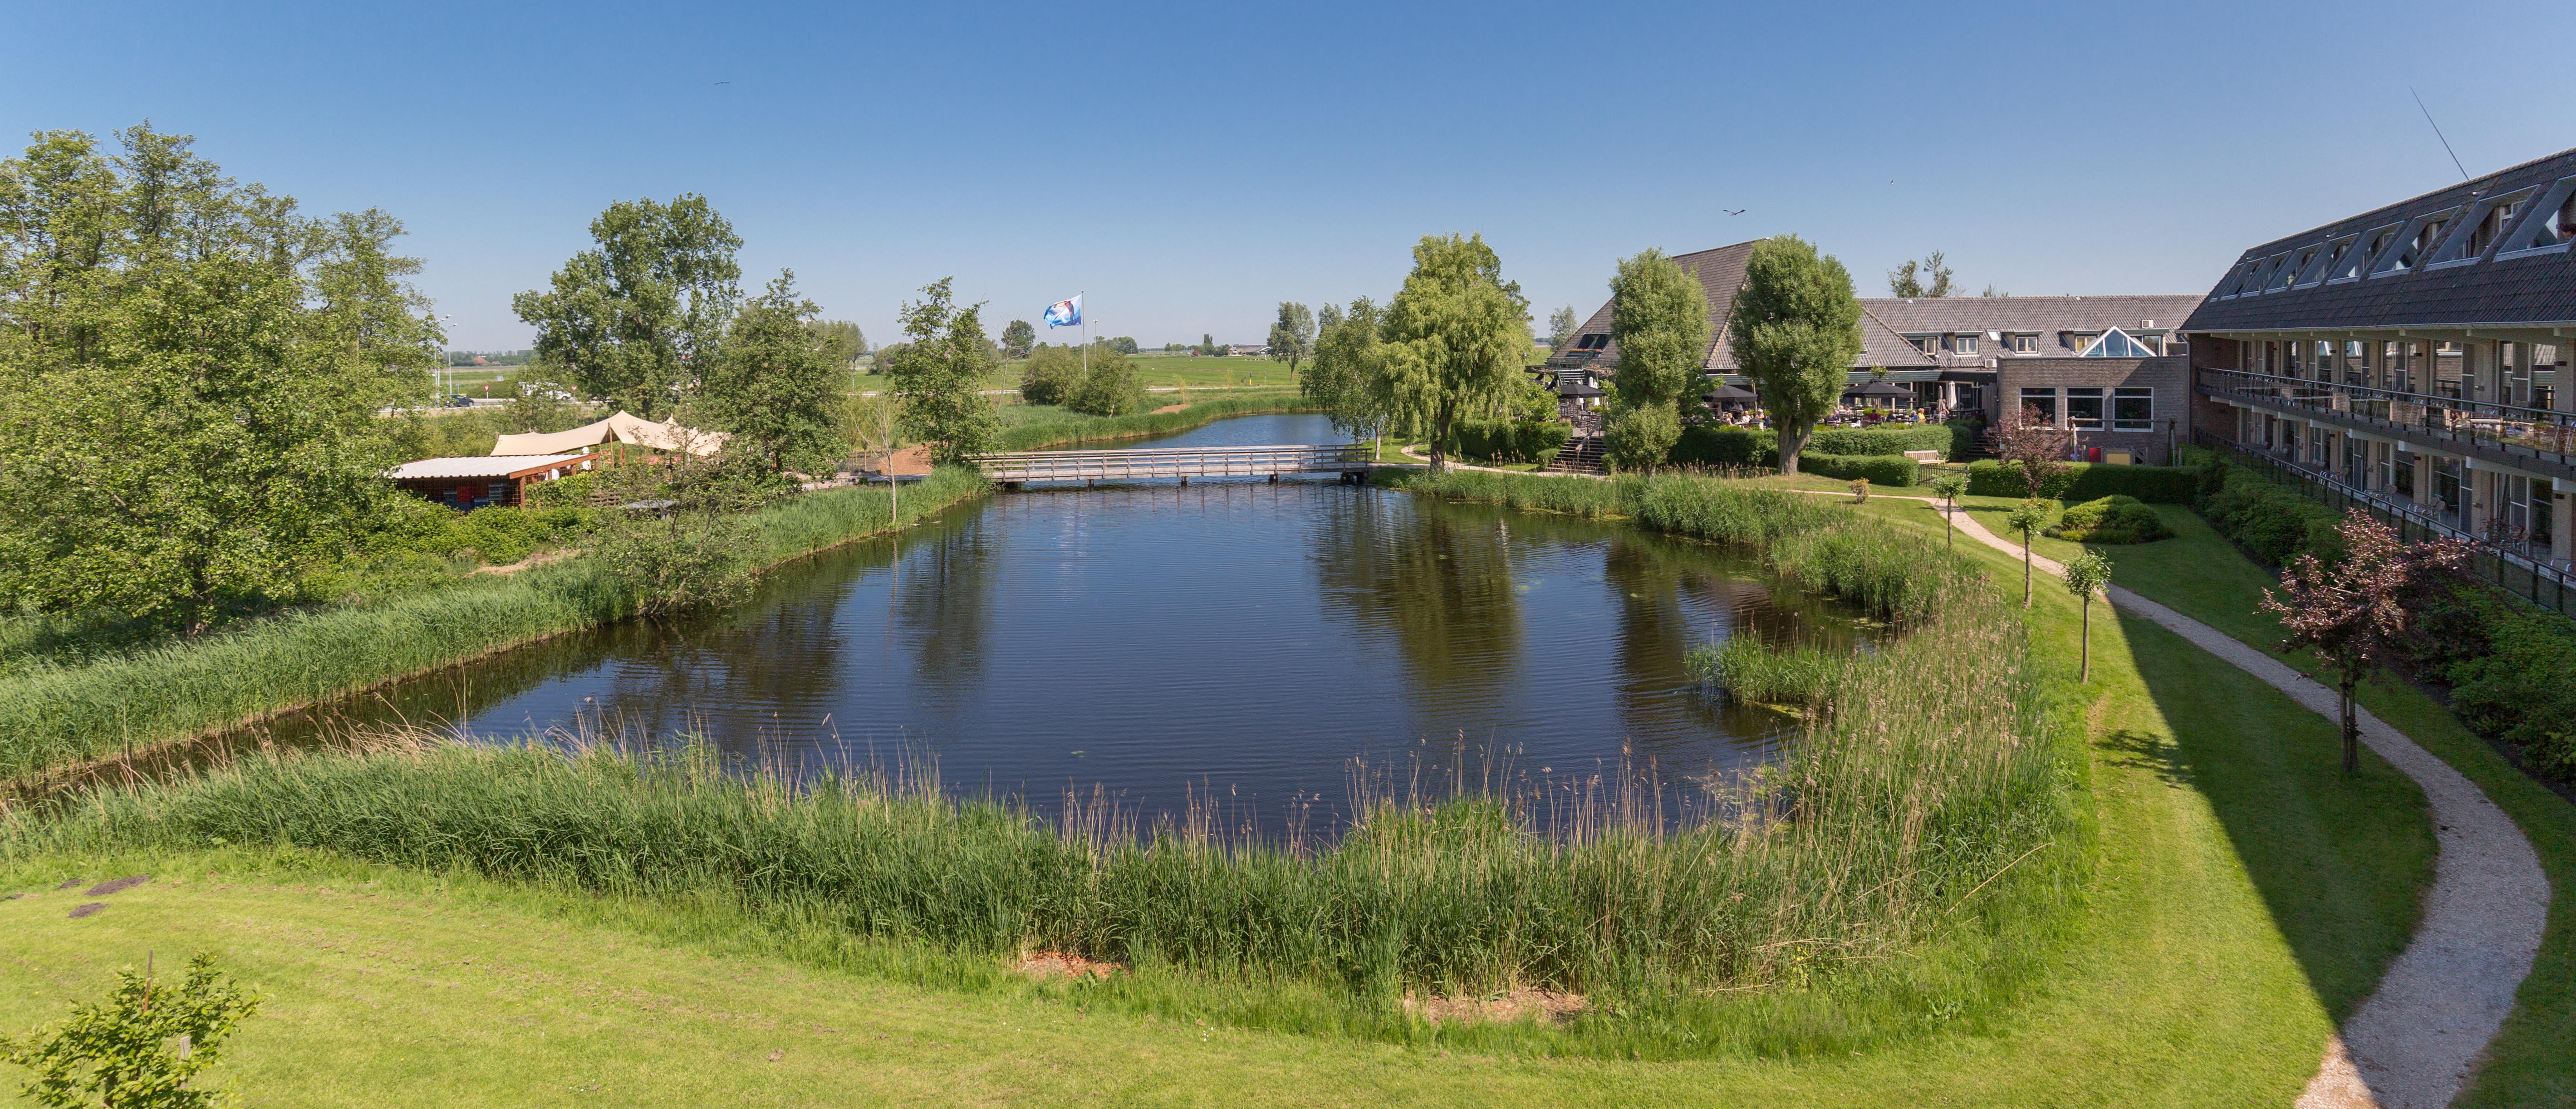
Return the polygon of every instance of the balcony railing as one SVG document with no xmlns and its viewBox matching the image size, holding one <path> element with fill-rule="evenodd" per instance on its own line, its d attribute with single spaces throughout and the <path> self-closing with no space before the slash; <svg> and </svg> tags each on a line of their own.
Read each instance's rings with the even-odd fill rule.
<svg viewBox="0 0 2576 1109">
<path fill-rule="evenodd" d="M 2419 505 L 2406 498 L 2358 487 L 2328 472 L 2228 440 L 2204 427 L 2194 430 L 2194 442 L 2339 511 L 2361 509 L 2397 530 L 2403 542 L 2435 537 L 2467 540 L 2474 548 L 2468 571 L 2472 576 L 2545 607 L 2576 618 L 2576 566 L 2550 549 L 2545 535 L 2511 534 L 2511 528 L 2483 535 L 2459 527 L 2459 516 L 2436 505 Z"/>
<path fill-rule="evenodd" d="M 2450 395 L 2383 389 L 2355 384 L 2210 368 L 2195 369 L 2199 389 L 2205 395 L 2317 412 L 2406 432 L 2408 438 L 2474 444 L 2563 466 L 2576 465 L 2576 414 L 2546 409 L 2481 402 Z M 2457 391 L 2457 383 L 2449 383 L 2446 393 Z"/>
</svg>

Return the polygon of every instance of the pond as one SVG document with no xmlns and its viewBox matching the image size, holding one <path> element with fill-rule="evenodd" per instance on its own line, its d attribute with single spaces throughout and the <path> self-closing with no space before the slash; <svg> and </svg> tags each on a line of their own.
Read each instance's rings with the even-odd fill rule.
<svg viewBox="0 0 2576 1109">
<path fill-rule="evenodd" d="M 826 767 L 932 766 L 951 790 L 1015 795 L 1048 812 L 1071 790 L 1165 816 L 1207 797 L 1264 826 L 1339 812 L 1363 770 L 1472 785 L 1645 769 L 1663 779 L 1716 779 L 1763 761 L 1796 733 L 1795 721 L 1768 709 L 1713 700 L 1694 687 L 1684 665 L 1691 647 L 1746 633 L 1771 641 L 1852 645 L 1863 633 L 1835 607 L 1776 584 L 1753 563 L 1714 548 L 1597 523 L 1452 503 L 1325 480 L 1171 482 L 998 494 L 954 509 L 899 537 L 830 551 L 773 574 L 747 604 L 677 625 L 635 622 L 550 641 L 269 726 L 287 741 L 329 725 L 398 719 L 450 723 L 480 738 L 513 738 L 546 731 L 665 740 L 689 732 L 762 765 L 802 773 Z M 1155 441 L 1176 446 L 1342 442 L 1321 416 L 1242 417 Z"/>
</svg>

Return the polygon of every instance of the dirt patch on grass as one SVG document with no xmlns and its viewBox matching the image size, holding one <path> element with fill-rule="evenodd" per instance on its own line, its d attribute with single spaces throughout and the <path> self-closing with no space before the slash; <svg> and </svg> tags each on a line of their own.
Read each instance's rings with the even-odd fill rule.
<svg viewBox="0 0 2576 1109">
<path fill-rule="evenodd" d="M 68 916 L 73 919 L 86 918 L 104 910 L 107 906 L 102 902 L 91 902 L 77 906 L 69 911 Z"/>
<path fill-rule="evenodd" d="M 571 548 L 554 548 L 536 553 L 516 563 L 506 565 L 482 566 L 470 572 L 474 575 L 506 575 L 564 560 L 578 554 L 578 550 Z"/>
<path fill-rule="evenodd" d="M 1018 973 L 1035 978 L 1106 979 L 1125 969 L 1121 964 L 1092 960 L 1077 955 L 1043 951 L 1032 953 L 1022 958 L 1014 969 Z"/>
<path fill-rule="evenodd" d="M 86 896 L 103 896 L 117 893 L 144 884 L 150 880 L 148 875 L 135 875 L 114 879 L 101 883 L 87 890 Z"/>
<path fill-rule="evenodd" d="M 1558 1025 L 1567 1023 L 1589 1006 L 1585 996 L 1542 989 L 1521 989 L 1479 997 L 1419 997 L 1408 994 L 1403 1000 L 1404 1010 L 1433 1024 L 1491 1022 L 1513 1022 L 1534 1018 L 1544 1023 Z"/>
<path fill-rule="evenodd" d="M 74 878 L 67 880 L 55 887 L 56 890 L 62 890 L 75 888 L 85 884 L 85 879 Z"/>
<path fill-rule="evenodd" d="M 1167 405 L 1156 409 L 1151 413 L 1157 415 L 1184 411 L 1190 405 L 1183 403 Z"/>
</svg>

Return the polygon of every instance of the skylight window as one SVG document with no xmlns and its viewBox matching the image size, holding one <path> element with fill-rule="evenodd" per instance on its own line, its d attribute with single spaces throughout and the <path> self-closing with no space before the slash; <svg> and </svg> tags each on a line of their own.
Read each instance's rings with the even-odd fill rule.
<svg viewBox="0 0 2576 1109">
<path fill-rule="evenodd" d="M 2335 261 L 2344 253 L 2351 249 L 2358 236 L 2348 235 L 2331 241 L 2312 252 L 2314 258 L 2301 272 L 2293 284 L 2294 288 L 2310 287 L 2323 282 Z"/>
<path fill-rule="evenodd" d="M 2571 241 L 2576 241 L 2576 176 L 2560 180 L 2546 192 L 2536 204 L 2529 205 L 2521 222 L 2506 231 L 2498 251 L 2498 258 L 2548 251 L 2565 251 Z"/>
<path fill-rule="evenodd" d="M 2330 268 L 2329 283 L 2361 279 L 2372 259 L 2387 251 L 2403 225 L 2390 224 L 2372 230 L 2359 237 L 2356 246 L 2347 250 Z"/>
<path fill-rule="evenodd" d="M 2372 277 L 2385 276 L 2409 272 L 2425 262 L 2439 244 L 2442 233 L 2459 210 L 2454 208 L 2416 218 L 2388 249 L 2384 250 L 2370 271 Z"/>
<path fill-rule="evenodd" d="M 2154 357 L 2160 353 L 2148 345 L 2133 338 L 2119 328 L 2111 328 L 2077 353 L 2079 358 Z"/>
<path fill-rule="evenodd" d="M 2219 299 L 2231 299 L 2250 291 L 2250 284 L 2257 275 L 2263 260 L 2258 258 L 2241 262 L 2220 284 Z"/>
<path fill-rule="evenodd" d="M 2322 246 L 2311 246 L 2296 252 L 2294 261 L 2280 268 L 2270 276 L 2265 289 L 2267 293 L 2288 289 L 2310 266 L 2313 260 L 2322 250 Z"/>
<path fill-rule="evenodd" d="M 2476 205 L 2428 263 L 2428 268 L 2469 264 L 2477 261 L 2493 246 L 2518 210 L 2518 205 L 2529 200 L 2534 190 L 2529 188 L 2488 198 Z"/>
</svg>

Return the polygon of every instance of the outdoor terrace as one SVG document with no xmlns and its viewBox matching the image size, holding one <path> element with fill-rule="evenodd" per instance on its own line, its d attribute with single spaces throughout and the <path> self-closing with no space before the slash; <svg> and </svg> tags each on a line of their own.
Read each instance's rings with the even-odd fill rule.
<svg viewBox="0 0 2576 1109">
<path fill-rule="evenodd" d="M 2538 474 L 2576 479 L 2576 413 L 2479 401 L 2460 395 L 2455 380 L 2435 394 L 2395 390 L 2343 382 L 2204 367 L 2194 369 L 2196 389 L 2203 396 L 2302 416 L 2330 424 L 2375 433 Z"/>
</svg>

